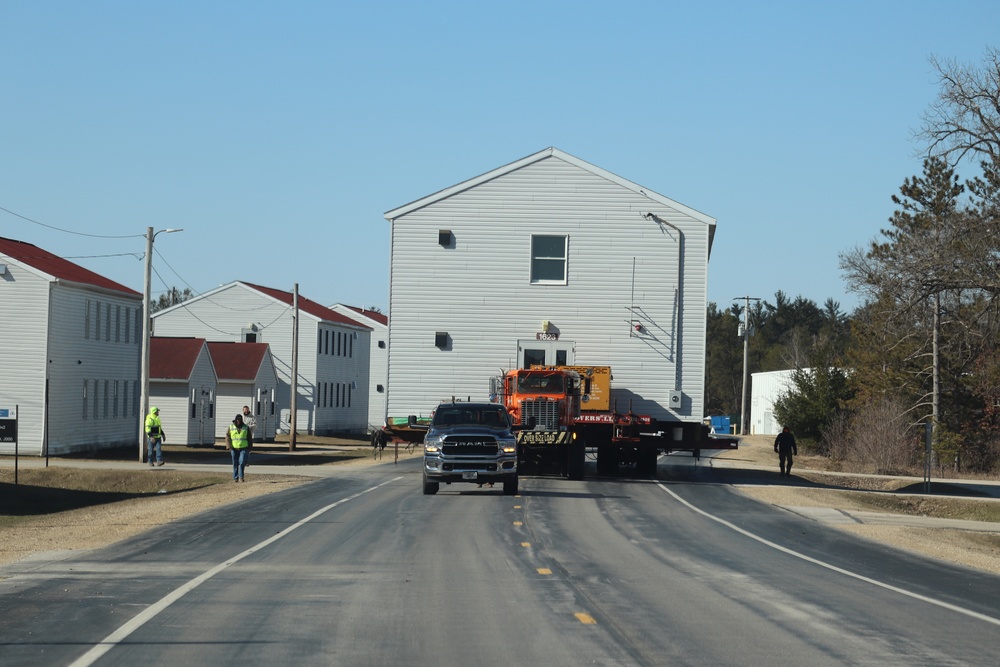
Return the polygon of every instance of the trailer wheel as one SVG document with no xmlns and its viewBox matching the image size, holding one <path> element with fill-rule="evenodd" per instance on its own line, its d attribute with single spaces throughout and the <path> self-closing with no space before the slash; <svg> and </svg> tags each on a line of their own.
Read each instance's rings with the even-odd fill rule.
<svg viewBox="0 0 1000 667">
<path fill-rule="evenodd" d="M 516 478 L 509 481 L 503 481 L 503 495 L 511 496 L 518 494 L 518 479 Z"/>
<path fill-rule="evenodd" d="M 567 477 L 571 480 L 582 480 L 584 477 L 586 453 L 586 444 L 582 441 L 572 443 L 567 449 Z"/>
<path fill-rule="evenodd" d="M 657 468 L 658 450 L 654 448 L 647 448 L 639 450 L 637 460 L 637 473 L 644 475 L 651 475 L 655 476 Z"/>
<path fill-rule="evenodd" d="M 598 447 L 597 470 L 599 475 L 613 475 L 617 473 L 620 459 L 620 453 L 618 448 L 612 445 L 602 445 Z"/>
</svg>

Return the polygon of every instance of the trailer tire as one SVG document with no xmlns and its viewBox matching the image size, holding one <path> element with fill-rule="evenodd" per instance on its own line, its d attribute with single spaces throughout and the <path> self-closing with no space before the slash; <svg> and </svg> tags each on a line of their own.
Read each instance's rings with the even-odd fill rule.
<svg viewBox="0 0 1000 667">
<path fill-rule="evenodd" d="M 620 460 L 620 453 L 618 448 L 612 445 L 602 445 L 598 447 L 597 470 L 599 475 L 613 475 L 617 473 Z"/>
<path fill-rule="evenodd" d="M 639 449 L 637 460 L 637 473 L 644 475 L 650 475 L 655 476 L 657 468 L 657 462 L 659 451 L 654 448 Z"/>
<path fill-rule="evenodd" d="M 567 450 L 567 475 L 568 479 L 577 481 L 584 480 L 586 452 L 586 445 L 582 440 L 571 444 Z"/>
</svg>

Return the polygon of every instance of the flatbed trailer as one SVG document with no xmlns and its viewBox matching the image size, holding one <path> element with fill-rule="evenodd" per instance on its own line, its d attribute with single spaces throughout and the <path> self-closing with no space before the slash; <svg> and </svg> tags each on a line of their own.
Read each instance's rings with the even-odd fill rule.
<svg viewBox="0 0 1000 667">
<path fill-rule="evenodd" d="M 614 473 L 622 465 L 634 465 L 638 473 L 647 474 L 655 471 L 657 458 L 660 452 L 667 453 L 688 451 L 696 458 L 700 458 L 702 450 L 730 450 L 738 448 L 739 439 L 732 437 L 721 437 L 711 434 L 709 427 L 700 423 L 656 420 L 648 416 L 631 413 L 606 412 L 602 413 L 585 413 L 574 419 L 574 429 L 587 445 L 597 449 L 597 472 L 603 475 Z"/>
<path fill-rule="evenodd" d="M 381 428 L 373 429 L 370 435 L 370 441 L 374 452 L 381 453 L 388 445 L 393 445 L 394 455 L 398 460 L 398 450 L 401 445 L 405 450 L 414 448 L 422 443 L 431 421 L 430 417 L 419 417 L 415 418 L 405 417 L 389 417 Z"/>
</svg>

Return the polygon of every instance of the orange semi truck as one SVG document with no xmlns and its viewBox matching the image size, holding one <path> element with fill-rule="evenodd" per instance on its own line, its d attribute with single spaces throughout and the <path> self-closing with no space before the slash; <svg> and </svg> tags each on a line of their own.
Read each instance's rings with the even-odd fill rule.
<svg viewBox="0 0 1000 667">
<path fill-rule="evenodd" d="M 622 413 L 613 397 L 611 368 L 606 366 L 534 366 L 528 369 L 514 369 L 491 381 L 491 396 L 504 405 L 517 426 L 518 464 L 523 475 L 535 472 L 560 474 L 571 479 L 583 479 L 587 448 L 596 448 L 598 474 L 614 474 L 623 465 L 633 466 L 638 474 L 654 473 L 659 452 L 689 451 L 697 458 L 704 449 L 736 449 L 738 439 L 712 436 L 708 427 L 699 422 L 665 421 L 633 413 L 630 406 Z"/>
</svg>

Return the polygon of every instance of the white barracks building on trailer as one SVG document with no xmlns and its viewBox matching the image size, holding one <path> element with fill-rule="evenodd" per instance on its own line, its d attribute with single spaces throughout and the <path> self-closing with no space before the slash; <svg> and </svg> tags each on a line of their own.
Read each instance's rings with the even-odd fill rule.
<svg viewBox="0 0 1000 667">
<path fill-rule="evenodd" d="M 700 421 L 703 413 L 707 283 L 707 268 L 715 227 L 715 219 L 552 147 L 385 213 L 391 229 L 388 389 L 386 411 L 389 416 L 426 415 L 443 399 L 487 399 L 489 379 L 507 369 L 536 363 L 611 366 L 617 410 L 647 414 L 661 420 Z"/>
</svg>

